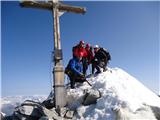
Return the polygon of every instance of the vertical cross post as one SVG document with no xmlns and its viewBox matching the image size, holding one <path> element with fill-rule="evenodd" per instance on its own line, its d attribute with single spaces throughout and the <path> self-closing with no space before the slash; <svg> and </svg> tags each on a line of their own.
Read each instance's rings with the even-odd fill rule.
<svg viewBox="0 0 160 120">
<path fill-rule="evenodd" d="M 59 17 L 58 12 L 59 14 L 58 4 L 58 0 L 55 4 L 55 6 L 53 8 L 54 24 L 54 66 L 53 71 L 54 87 L 54 91 L 55 103 L 55 107 L 58 108 L 64 107 L 66 105 L 66 101 L 65 94 L 66 93 L 64 85 L 64 71 L 62 63 L 62 52 L 60 38 L 60 30 Z"/>
<path fill-rule="evenodd" d="M 52 0 L 54 1 L 42 2 L 44 1 L 39 2 L 33 1 L 21 1 L 20 6 L 21 4 L 21 7 L 37 8 L 52 11 L 53 15 L 54 25 L 53 23 L 54 33 L 54 62 L 53 73 L 54 91 L 55 107 L 58 108 L 64 107 L 66 104 L 66 98 L 65 100 L 66 93 L 64 85 L 64 71 L 62 63 L 62 52 L 60 40 L 60 34 L 59 17 L 59 11 L 71 12 L 84 14 L 86 11 L 86 9 L 81 7 L 73 6 L 68 5 L 60 3 L 58 0 Z"/>
</svg>

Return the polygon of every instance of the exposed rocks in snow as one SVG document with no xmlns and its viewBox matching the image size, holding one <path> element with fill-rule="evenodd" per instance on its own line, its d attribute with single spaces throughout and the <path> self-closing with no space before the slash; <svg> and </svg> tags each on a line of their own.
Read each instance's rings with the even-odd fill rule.
<svg viewBox="0 0 160 120">
<path fill-rule="evenodd" d="M 68 110 L 65 115 L 64 118 L 71 119 L 72 119 L 74 115 L 74 111 Z"/>
<path fill-rule="evenodd" d="M 4 119 L 5 115 L 3 112 L 0 112 L 0 120 Z"/>
<path fill-rule="evenodd" d="M 116 116 L 116 120 L 138 120 L 136 119 L 141 120 L 157 120 L 154 114 L 149 106 L 145 106 L 143 107 L 138 109 L 134 112 L 131 111 L 127 108 L 122 108 L 122 107 L 120 108 L 115 110 Z"/>
<path fill-rule="evenodd" d="M 124 111 L 129 114 L 126 115 L 126 120 L 129 119 L 128 116 L 132 120 L 132 118 L 141 119 L 148 119 L 148 120 L 152 119 L 156 119 L 151 109 L 143 105 L 145 104 L 149 106 L 149 105 L 156 106 L 160 109 L 160 98 L 137 80 L 133 77 L 129 75 L 129 74 L 118 68 L 112 68 L 114 69 L 109 69 L 105 72 L 98 75 L 93 78 L 88 78 L 88 80 L 92 85 L 92 86 L 100 91 L 102 97 L 98 99 L 96 104 L 94 105 L 83 106 L 80 104 L 83 100 L 83 91 L 89 86 L 85 83 L 81 86 L 80 86 L 74 90 L 70 90 L 68 94 L 69 94 L 71 99 L 70 100 L 74 102 L 71 104 L 72 108 L 76 108 L 77 110 L 76 119 L 81 120 L 83 119 L 88 120 L 104 120 L 108 119 L 111 120 L 115 120 L 118 112 L 118 114 L 120 114 L 125 113 L 122 111 Z M 115 108 L 122 108 L 118 111 L 114 111 Z"/>
<path fill-rule="evenodd" d="M 56 106 L 55 105 L 54 103 L 55 103 L 53 98 L 51 98 L 44 100 L 42 103 L 42 105 L 46 107 L 47 109 L 51 109 Z"/>
<path fill-rule="evenodd" d="M 65 108 L 61 109 L 61 113 L 60 117 L 59 115 L 56 111 L 56 109 L 52 109 L 50 110 L 46 108 L 40 103 L 28 100 L 25 101 L 25 102 L 20 105 L 21 106 L 16 107 L 14 112 L 13 117 L 15 117 L 21 120 L 40 120 L 38 119 L 43 120 L 60 120 L 64 119 L 65 120 L 72 119 L 74 112 L 75 111 L 70 111 L 70 110 Z"/>
<path fill-rule="evenodd" d="M 157 119 L 158 120 L 160 120 L 160 108 L 159 107 L 151 106 L 150 106 L 154 114 Z"/>
<path fill-rule="evenodd" d="M 74 89 L 67 89 L 67 109 L 62 113 L 65 113 L 61 116 L 63 116 L 69 119 L 73 118 L 75 120 L 117 120 L 115 119 L 122 120 L 134 120 L 132 119 L 141 120 L 160 120 L 160 98 L 154 93 L 147 88 L 137 80 L 124 71 L 118 68 L 109 69 L 109 67 L 107 71 L 97 75 L 88 77 L 87 79 L 92 85 L 92 87 L 90 86 L 85 82 L 82 84 L 77 84 L 76 88 Z M 42 116 L 41 116 L 40 120 L 48 120 L 51 118 L 49 117 L 45 117 L 45 115 L 50 113 L 46 112 L 42 112 Z M 88 98 L 86 100 L 86 93 L 90 96 L 89 101 L 85 106 L 81 103 L 85 103 Z M 99 91 L 100 92 L 94 91 L 92 94 L 92 90 L 96 90 L 95 89 Z M 45 109 L 50 112 L 49 107 L 47 110 L 46 106 Z M 47 101 L 49 104 L 53 102 L 51 101 Z M 46 104 L 42 104 L 43 108 Z M 101 98 L 99 93 L 99 92 L 101 93 Z M 90 104 L 92 103 L 97 103 L 95 104 Z M 47 99 L 47 100 L 51 100 L 52 98 L 51 99 Z M 13 104 L 11 103 L 6 103 L 9 104 Z M 48 106 L 51 107 L 53 110 L 52 106 Z M 29 111 L 26 112 L 29 113 Z M 96 99 L 91 99 L 94 98 Z M 3 108 L 3 103 L 2 106 Z"/>
<path fill-rule="evenodd" d="M 95 104 L 97 102 L 97 98 L 98 100 L 101 96 L 101 95 L 100 91 L 99 91 L 95 89 L 91 89 L 87 90 L 84 96 L 84 98 L 82 104 L 84 105 L 88 105 Z"/>
<path fill-rule="evenodd" d="M 48 119 L 50 118 L 46 116 L 42 116 L 39 120 L 51 120 L 53 119 Z"/>
<path fill-rule="evenodd" d="M 15 108 L 14 115 L 15 116 L 22 120 L 23 119 L 37 120 L 43 116 L 47 116 L 50 118 L 54 117 L 53 118 L 58 116 L 59 115 L 55 113 L 57 112 L 51 111 L 42 106 L 40 103 L 32 101 L 27 100 L 19 106 Z"/>
<path fill-rule="evenodd" d="M 7 115 L 7 116 L 12 115 L 14 110 L 16 106 L 18 106 L 26 100 L 30 100 L 38 102 L 41 102 L 46 99 L 47 96 L 43 95 L 36 95 L 32 96 L 11 96 L 5 97 L 1 99 L 1 111 Z"/>
</svg>

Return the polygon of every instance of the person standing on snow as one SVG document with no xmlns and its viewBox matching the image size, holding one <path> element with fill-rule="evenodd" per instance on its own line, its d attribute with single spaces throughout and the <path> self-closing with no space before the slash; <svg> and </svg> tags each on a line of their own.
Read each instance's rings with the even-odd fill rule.
<svg viewBox="0 0 160 120">
<path fill-rule="evenodd" d="M 94 68 L 96 68 L 97 72 L 95 73 L 101 73 L 101 71 L 102 73 L 101 68 L 103 68 L 103 72 L 106 71 L 106 67 L 109 60 L 111 60 L 111 57 L 108 51 L 103 48 L 102 48 L 97 45 L 95 45 L 94 48 L 94 54 L 95 52 L 93 64 Z M 94 74 L 94 69 L 93 72 Z"/>
<path fill-rule="evenodd" d="M 72 48 L 73 57 L 77 57 L 81 54 L 79 53 L 83 53 L 83 56 L 81 57 L 86 56 L 86 51 L 84 47 L 85 46 L 85 42 L 82 40 L 78 43 L 80 44 L 78 44 Z"/>
<path fill-rule="evenodd" d="M 89 66 L 92 62 L 94 57 L 93 54 L 91 45 L 87 43 L 85 48 L 87 53 L 86 60 L 85 73 L 85 75 L 88 68 L 88 64 Z M 93 68 L 92 66 L 92 70 L 93 72 Z"/>
<path fill-rule="evenodd" d="M 65 70 L 65 72 L 68 76 L 70 79 L 70 84 L 72 89 L 76 88 L 75 87 L 75 82 L 84 82 L 85 81 L 85 77 L 82 72 L 82 63 L 81 62 L 82 58 L 80 54 L 79 56 L 75 57 L 72 58 L 69 62 Z"/>
<path fill-rule="evenodd" d="M 85 47 L 84 49 L 85 44 L 83 40 L 81 40 L 78 45 L 74 46 L 72 50 L 73 54 L 73 57 L 80 57 L 78 56 L 82 57 L 83 73 L 84 74 L 86 74 L 86 61 L 87 53 Z"/>
</svg>

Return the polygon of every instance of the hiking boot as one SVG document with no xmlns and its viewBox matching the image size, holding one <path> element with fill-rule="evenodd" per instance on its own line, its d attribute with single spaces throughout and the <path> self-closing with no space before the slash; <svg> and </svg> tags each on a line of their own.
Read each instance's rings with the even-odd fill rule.
<svg viewBox="0 0 160 120">
<path fill-rule="evenodd" d="M 105 68 L 104 67 L 103 72 L 107 71 L 107 68 Z"/>
<path fill-rule="evenodd" d="M 71 87 L 71 89 L 75 89 L 75 87 Z"/>
<path fill-rule="evenodd" d="M 71 85 L 71 89 L 74 89 L 76 87 L 73 85 Z"/>
<path fill-rule="evenodd" d="M 94 74 L 98 74 L 102 72 L 101 71 L 98 71 Z"/>
</svg>

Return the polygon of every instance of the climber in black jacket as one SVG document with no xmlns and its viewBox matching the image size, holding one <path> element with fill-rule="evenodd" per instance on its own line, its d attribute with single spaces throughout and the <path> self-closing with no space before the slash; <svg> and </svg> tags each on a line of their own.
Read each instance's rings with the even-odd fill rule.
<svg viewBox="0 0 160 120">
<path fill-rule="evenodd" d="M 106 71 L 106 67 L 109 60 L 111 60 L 111 57 L 108 51 L 103 48 L 102 48 L 97 45 L 95 45 L 94 48 L 94 54 L 95 52 L 94 58 L 92 63 L 94 68 L 96 68 L 97 72 L 95 73 L 101 73 L 101 71 L 102 73 L 101 68 L 103 68 L 103 72 Z M 94 73 L 94 69 L 93 68 L 92 75 Z"/>
</svg>

